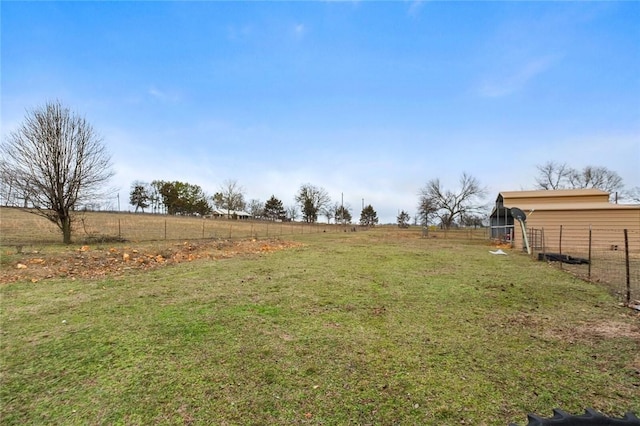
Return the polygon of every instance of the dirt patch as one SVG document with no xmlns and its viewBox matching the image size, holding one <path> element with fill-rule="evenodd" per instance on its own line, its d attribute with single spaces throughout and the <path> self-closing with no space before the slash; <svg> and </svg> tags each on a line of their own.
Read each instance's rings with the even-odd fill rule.
<svg viewBox="0 0 640 426">
<path fill-rule="evenodd" d="M 636 339 L 640 340 L 640 324 L 635 324 L 610 321 L 612 322 L 605 322 L 581 325 L 578 329 L 578 333 L 586 336 L 590 336 L 602 338 L 615 338 L 620 337 Z"/>
<path fill-rule="evenodd" d="M 640 321 L 627 322 L 611 320 L 594 321 L 582 322 L 575 325 L 549 326 L 552 322 L 550 319 L 527 313 L 518 313 L 500 321 L 496 319 L 495 326 L 505 330 L 527 330 L 546 339 L 567 341 L 572 343 L 580 341 L 589 341 L 618 338 L 628 338 L 636 340 L 640 343 Z M 633 313 L 629 313 L 629 318 L 640 320 L 640 315 Z"/>
<path fill-rule="evenodd" d="M 148 245 L 103 247 L 86 245 L 79 248 L 51 253 L 45 253 L 37 250 L 14 254 L 14 259 L 0 268 L 0 284 L 23 280 L 37 281 L 53 278 L 93 278 L 119 275 L 132 270 L 148 270 L 169 265 L 201 259 L 224 259 L 243 255 L 262 254 L 301 246 L 301 244 L 277 239 L 263 240 L 250 239 L 241 241 L 221 240 L 202 242 L 190 242 Z"/>
<path fill-rule="evenodd" d="M 628 338 L 640 341 L 640 324 L 615 321 L 602 321 L 598 322 L 593 322 L 583 323 L 575 327 L 549 330 L 544 333 L 550 337 L 562 339 L 570 341 L 581 340 L 606 339 L 619 338 Z"/>
</svg>

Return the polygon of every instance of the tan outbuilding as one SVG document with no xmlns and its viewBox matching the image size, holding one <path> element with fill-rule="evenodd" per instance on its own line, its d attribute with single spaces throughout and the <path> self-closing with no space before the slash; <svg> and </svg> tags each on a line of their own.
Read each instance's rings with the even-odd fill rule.
<svg viewBox="0 0 640 426">
<path fill-rule="evenodd" d="M 514 219 L 512 209 L 520 209 L 526 216 L 526 225 L 528 240 L 533 250 L 550 252 L 575 253 L 584 253 L 589 247 L 589 236 L 591 232 L 591 248 L 601 250 L 623 250 L 625 242 L 623 230 L 627 229 L 627 240 L 631 252 L 640 252 L 640 204 L 618 204 L 609 202 L 610 194 L 599 189 L 573 189 L 563 190 L 508 191 L 499 193 L 490 218 L 492 238 L 511 242 L 513 247 L 524 248 L 525 242 L 519 221 Z"/>
</svg>

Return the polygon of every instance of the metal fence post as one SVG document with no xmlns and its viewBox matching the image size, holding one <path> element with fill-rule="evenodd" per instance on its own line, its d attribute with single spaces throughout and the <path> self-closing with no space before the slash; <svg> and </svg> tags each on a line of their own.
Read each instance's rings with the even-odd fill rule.
<svg viewBox="0 0 640 426">
<path fill-rule="evenodd" d="M 630 272 L 629 246 L 628 241 L 628 230 L 624 228 L 625 255 L 626 277 L 626 304 L 629 305 L 631 300 Z"/>
<path fill-rule="evenodd" d="M 563 269 L 562 260 L 562 235 L 563 227 L 564 226 L 560 225 L 559 236 L 559 245 L 560 265 L 560 269 Z"/>
<path fill-rule="evenodd" d="M 591 273 L 592 253 L 592 227 L 590 224 L 589 229 L 588 252 L 588 279 L 591 280 Z"/>
</svg>

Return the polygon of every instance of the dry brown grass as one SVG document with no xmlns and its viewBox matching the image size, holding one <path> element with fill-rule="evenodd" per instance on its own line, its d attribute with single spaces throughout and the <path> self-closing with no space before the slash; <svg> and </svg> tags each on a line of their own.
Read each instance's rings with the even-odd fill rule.
<svg viewBox="0 0 640 426">
<path fill-rule="evenodd" d="M 224 238 L 267 238 L 299 234 L 326 232 L 342 232 L 343 228 L 337 225 L 269 222 L 265 221 L 245 221 L 221 219 L 205 219 L 196 217 L 172 216 L 152 214 L 107 212 L 83 212 L 78 214 L 73 226 L 73 240 L 78 243 L 91 242 L 107 242 L 120 240 L 135 241 L 147 241 Z M 41 217 L 21 209 L 2 207 L 0 211 L 0 240 L 3 245 L 25 245 L 37 243 L 58 243 L 62 240 L 60 231 L 54 224 Z"/>
<path fill-rule="evenodd" d="M 323 223 L 309 224 L 298 222 L 288 223 L 248 220 L 206 219 L 196 217 L 120 212 L 83 212 L 78 214 L 73 226 L 73 240 L 77 243 L 93 243 L 123 241 L 139 242 L 144 241 L 212 239 L 268 238 L 316 233 L 329 233 L 359 231 L 367 229 L 353 224 L 343 226 Z M 60 243 L 62 238 L 60 231 L 54 224 L 39 216 L 17 208 L 0 207 L 0 245 L 26 245 L 40 243 Z M 392 225 L 376 226 L 377 233 L 382 237 L 391 238 L 414 238 L 419 235 L 429 239 L 464 240 L 488 240 L 487 229 L 461 229 L 447 230 L 431 229 L 425 236 L 420 226 L 414 226 L 404 229 Z"/>
</svg>

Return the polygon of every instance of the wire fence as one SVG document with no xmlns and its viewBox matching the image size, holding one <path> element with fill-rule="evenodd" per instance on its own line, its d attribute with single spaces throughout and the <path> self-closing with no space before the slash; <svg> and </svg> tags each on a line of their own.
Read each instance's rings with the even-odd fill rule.
<svg viewBox="0 0 640 426">
<path fill-rule="evenodd" d="M 274 222 L 266 221 L 215 219 L 203 219 L 194 221 L 193 219 L 180 220 L 180 218 L 166 217 L 148 223 L 142 228 L 137 220 L 121 219 L 113 220 L 108 225 L 110 235 L 117 235 L 128 240 L 140 241 L 145 240 L 171 240 L 194 239 L 232 239 L 255 238 L 268 238 L 299 234 L 343 231 L 335 226 L 313 223 Z M 97 234 L 96 230 L 90 228 L 85 234 Z M 104 231 L 103 227 L 100 232 Z"/>
<path fill-rule="evenodd" d="M 627 304 L 639 304 L 640 294 L 640 230 L 596 228 L 580 226 L 562 226 L 534 229 L 528 229 L 527 234 L 532 253 L 538 260 L 547 261 L 561 269 L 566 270 L 579 277 L 590 281 L 604 284 L 608 287 Z"/>
<path fill-rule="evenodd" d="M 216 239 L 272 238 L 296 235 L 363 231 L 371 228 L 355 224 L 338 224 L 295 222 L 281 222 L 258 220 L 235 220 L 224 218 L 208 218 L 147 213 L 109 212 L 88 212 L 77 212 L 73 225 L 72 239 L 76 243 L 131 241 L 135 242 L 173 240 Z M 61 232 L 55 225 L 42 217 L 17 208 L 0 207 L 0 243 L 7 245 L 53 244 L 61 243 Z M 400 236 L 416 236 L 422 233 L 422 237 L 452 240 L 488 240 L 488 228 L 459 228 L 446 230 L 433 227 L 412 226 L 405 229 L 392 225 L 385 225 L 375 228 L 383 228 L 385 233 Z"/>
<path fill-rule="evenodd" d="M 428 227 L 422 227 L 422 237 L 425 238 L 444 239 L 449 240 L 478 240 L 487 241 L 490 236 L 490 229 L 485 227 L 454 228 L 450 229 L 444 229 L 433 226 Z"/>
<path fill-rule="evenodd" d="M 154 214 L 136 214 L 112 212 L 85 212 L 77 215 L 72 226 L 72 239 L 76 243 L 131 241 L 137 242 L 169 240 L 266 238 L 315 233 L 340 232 L 350 232 L 363 229 L 357 225 L 331 225 L 319 223 L 285 222 L 201 218 L 189 216 L 174 216 Z M 15 209 L 1 208 L 0 229 L 1 243 L 5 245 L 53 244 L 61 242 L 61 232 L 54 224 L 39 216 Z"/>
</svg>

